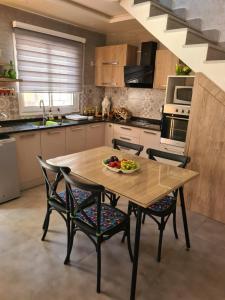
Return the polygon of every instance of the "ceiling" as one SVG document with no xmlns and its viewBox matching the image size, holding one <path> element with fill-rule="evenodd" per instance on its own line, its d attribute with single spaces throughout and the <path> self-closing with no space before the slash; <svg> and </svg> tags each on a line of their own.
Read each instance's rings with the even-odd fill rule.
<svg viewBox="0 0 225 300">
<path fill-rule="evenodd" d="M 123 31 L 128 29 L 131 23 L 133 28 L 135 25 L 140 26 L 120 5 L 118 0 L 34 0 L 0 0 L 0 3 L 45 16 L 71 24 L 86 28 L 95 31 L 103 33 L 107 33 L 124 30 Z M 121 26 L 121 22 L 126 21 L 122 24 L 125 26 Z"/>
</svg>

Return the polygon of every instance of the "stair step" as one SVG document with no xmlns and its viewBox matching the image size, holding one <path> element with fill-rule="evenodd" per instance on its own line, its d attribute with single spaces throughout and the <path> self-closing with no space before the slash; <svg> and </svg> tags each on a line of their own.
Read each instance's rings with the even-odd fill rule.
<svg viewBox="0 0 225 300">
<path fill-rule="evenodd" d="M 192 28 L 198 31 L 202 31 L 202 19 L 198 18 L 194 19 L 187 19 L 186 21 L 190 26 Z"/>
<path fill-rule="evenodd" d="M 201 44 L 184 45 L 183 47 L 185 48 L 202 47 L 208 47 L 207 55 L 206 60 L 207 61 L 221 61 L 225 60 L 225 50 L 220 47 L 212 44 L 206 43 L 205 44 L 201 43 Z"/>
<path fill-rule="evenodd" d="M 173 13 L 181 19 L 184 20 L 186 20 L 187 14 L 187 10 L 184 8 L 176 8 L 178 9 L 173 9 Z"/>
<path fill-rule="evenodd" d="M 218 45 L 218 43 L 217 36 L 215 35 L 210 31 L 204 32 L 206 31 L 201 32 L 189 27 L 188 27 L 187 23 L 183 22 L 178 22 L 175 20 L 173 20 L 169 15 L 168 19 L 167 28 L 168 31 L 174 31 L 174 32 L 178 31 L 187 30 L 187 37 L 186 44 L 190 44 L 209 43 L 214 43 L 212 44 Z M 215 37 L 215 41 L 214 39 Z"/>
</svg>

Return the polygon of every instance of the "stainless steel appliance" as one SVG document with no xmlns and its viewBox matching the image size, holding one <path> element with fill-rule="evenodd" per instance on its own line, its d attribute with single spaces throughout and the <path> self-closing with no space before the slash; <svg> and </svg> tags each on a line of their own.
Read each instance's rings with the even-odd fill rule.
<svg viewBox="0 0 225 300">
<path fill-rule="evenodd" d="M 173 103 L 176 104 L 187 105 L 191 105 L 192 96 L 193 90 L 193 86 L 175 86 L 174 93 L 174 98 Z"/>
<path fill-rule="evenodd" d="M 20 193 L 17 164 L 16 153 L 16 142 L 14 138 L 10 138 L 9 136 L 3 136 L 0 136 L 0 203 L 2 203 L 15 198 L 19 197 Z"/>
<path fill-rule="evenodd" d="M 178 147 L 184 148 L 185 144 L 188 124 L 190 111 L 190 106 L 184 105 L 165 104 L 163 110 L 163 114 L 161 126 L 161 143 Z"/>
</svg>

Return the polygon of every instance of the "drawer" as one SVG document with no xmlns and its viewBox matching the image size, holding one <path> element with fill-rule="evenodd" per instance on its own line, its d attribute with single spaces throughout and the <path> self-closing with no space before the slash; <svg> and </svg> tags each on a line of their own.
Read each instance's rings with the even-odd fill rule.
<svg viewBox="0 0 225 300">
<path fill-rule="evenodd" d="M 128 136 L 121 134 L 117 134 L 119 135 L 114 135 L 114 138 L 117 139 L 127 142 L 132 143 L 139 144 L 139 137 L 134 137 Z"/>
<path fill-rule="evenodd" d="M 141 128 L 140 142 L 144 147 L 149 148 L 154 148 L 159 149 L 160 145 L 160 132 L 152 130 L 142 129 Z"/>
<path fill-rule="evenodd" d="M 121 125 L 115 125 L 114 123 L 114 137 L 119 136 L 131 137 L 135 138 L 139 140 L 140 134 L 140 128 L 133 127 L 129 126 Z"/>
</svg>

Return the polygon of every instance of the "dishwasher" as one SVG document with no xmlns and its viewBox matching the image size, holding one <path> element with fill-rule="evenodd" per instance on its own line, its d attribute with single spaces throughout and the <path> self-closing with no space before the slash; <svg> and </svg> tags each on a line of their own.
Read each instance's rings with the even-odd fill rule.
<svg viewBox="0 0 225 300">
<path fill-rule="evenodd" d="M 2 203 L 20 196 L 20 188 L 19 183 L 18 172 L 16 152 L 16 142 L 15 138 L 12 138 L 7 135 L 0 135 L 0 203 Z"/>
</svg>

